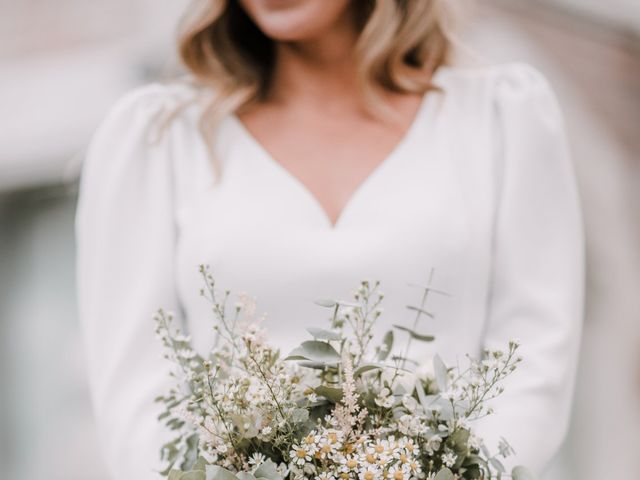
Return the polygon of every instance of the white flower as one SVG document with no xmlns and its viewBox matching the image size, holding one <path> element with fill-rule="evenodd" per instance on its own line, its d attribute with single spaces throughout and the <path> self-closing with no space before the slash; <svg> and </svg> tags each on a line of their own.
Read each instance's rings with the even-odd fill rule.
<svg viewBox="0 0 640 480">
<path fill-rule="evenodd" d="M 386 397 L 376 397 L 374 401 L 378 406 L 385 408 L 390 408 L 393 406 L 394 400 L 393 396 L 388 396 Z"/>
<path fill-rule="evenodd" d="M 266 458 L 262 453 L 256 452 L 250 457 L 249 462 L 250 465 L 258 466 L 265 462 Z"/>
<path fill-rule="evenodd" d="M 361 469 L 358 474 L 359 480 L 375 480 L 382 477 L 382 471 L 374 465 L 370 465 Z"/>
<path fill-rule="evenodd" d="M 374 400 L 377 405 L 384 408 L 391 408 L 394 402 L 394 398 L 391 394 L 391 392 L 388 388 L 384 387 L 380 391 L 378 395 Z"/>
<path fill-rule="evenodd" d="M 269 426 L 264 426 L 266 427 L 262 428 L 261 433 L 263 436 L 269 436 L 272 432 L 272 428 Z"/>
<path fill-rule="evenodd" d="M 315 477 L 315 480 L 335 480 L 335 477 L 330 472 L 326 471 L 324 471 Z"/>
<path fill-rule="evenodd" d="M 404 406 L 410 413 L 414 413 L 416 410 L 418 405 L 416 400 L 410 395 L 404 395 L 402 398 L 402 402 Z"/>
<path fill-rule="evenodd" d="M 427 454 L 432 455 L 435 451 L 439 450 L 442 442 L 442 438 L 438 435 L 437 434 L 430 437 L 427 442 L 426 445 Z"/>
<path fill-rule="evenodd" d="M 455 464 L 457 457 L 456 455 L 450 452 L 449 452 L 442 455 L 442 463 L 447 467 L 451 467 Z"/>
<path fill-rule="evenodd" d="M 398 428 L 400 432 L 406 435 L 413 436 L 418 435 L 423 429 L 421 422 L 419 417 L 413 415 L 409 415 L 405 414 L 398 420 Z"/>
<path fill-rule="evenodd" d="M 410 473 L 408 468 L 404 465 L 400 465 L 396 464 L 389 469 L 388 474 L 388 478 L 392 480 L 405 480 L 410 477 Z"/>
<path fill-rule="evenodd" d="M 295 444 L 290 452 L 291 461 L 298 466 L 302 466 L 306 463 L 311 461 L 311 455 L 310 450 L 306 447 L 301 447 Z"/>
<path fill-rule="evenodd" d="M 175 341 L 180 342 L 190 342 L 191 340 L 191 336 L 187 336 L 183 334 L 177 334 L 175 337 Z"/>
<path fill-rule="evenodd" d="M 189 360 L 195 357 L 196 355 L 197 354 L 193 351 L 188 349 L 182 349 L 178 351 L 178 355 L 183 358 L 187 360 Z M 195 365 L 198 366 L 198 364 Z"/>
</svg>

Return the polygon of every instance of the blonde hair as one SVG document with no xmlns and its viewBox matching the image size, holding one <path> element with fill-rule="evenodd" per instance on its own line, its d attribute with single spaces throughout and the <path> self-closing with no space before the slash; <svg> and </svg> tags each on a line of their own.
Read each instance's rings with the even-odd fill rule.
<svg viewBox="0 0 640 480">
<path fill-rule="evenodd" d="M 264 35 L 243 10 L 236 0 L 198 0 L 187 11 L 187 15 L 182 19 L 178 43 L 180 59 L 189 72 L 190 81 L 207 94 L 207 102 L 198 126 L 215 161 L 213 142 L 215 128 L 224 116 L 265 97 L 268 88 L 274 61 L 273 41 Z M 423 94 L 436 87 L 430 82 L 434 72 L 449 61 L 451 46 L 449 0 L 352 0 L 356 2 L 358 27 L 360 32 L 355 51 L 358 77 L 365 104 L 372 114 L 380 116 L 389 113 L 380 99 L 379 87 L 397 92 Z M 217 171 L 219 166 L 214 160 L 214 167 Z"/>
</svg>

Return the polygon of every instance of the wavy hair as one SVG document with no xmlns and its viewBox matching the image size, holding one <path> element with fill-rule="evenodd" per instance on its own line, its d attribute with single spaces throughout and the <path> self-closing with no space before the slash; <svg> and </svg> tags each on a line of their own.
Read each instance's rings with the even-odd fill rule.
<svg viewBox="0 0 640 480">
<path fill-rule="evenodd" d="M 274 45 L 272 40 L 263 34 L 236 0 L 196 0 L 181 20 L 178 42 L 180 60 L 189 72 L 189 82 L 197 86 L 199 91 L 206 93 L 207 101 L 198 125 L 212 157 L 215 170 L 219 172 L 213 142 L 215 128 L 224 116 L 241 108 L 262 99 L 266 96 L 274 64 Z M 380 99 L 379 87 L 397 92 L 423 94 L 432 89 L 438 89 L 430 82 L 434 72 L 449 61 L 452 42 L 451 31 L 451 0 L 351 0 L 355 2 L 359 35 L 355 48 L 357 76 L 366 107 L 370 113 L 379 117 L 391 113 Z"/>
</svg>

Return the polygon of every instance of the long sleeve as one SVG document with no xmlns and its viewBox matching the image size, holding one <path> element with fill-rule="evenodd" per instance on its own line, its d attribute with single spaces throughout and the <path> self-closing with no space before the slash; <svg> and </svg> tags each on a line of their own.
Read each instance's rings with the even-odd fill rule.
<svg viewBox="0 0 640 480">
<path fill-rule="evenodd" d="M 174 236 L 171 160 L 169 134 L 152 146 L 145 141 L 152 120 L 163 107 L 166 94 L 164 85 L 154 83 L 133 89 L 116 102 L 93 135 L 86 155 L 81 177 L 76 219 L 78 307 L 85 345 L 90 389 L 99 435 L 107 465 L 113 478 L 119 480 L 140 480 L 160 478 L 160 448 L 168 434 L 156 419 L 161 407 L 153 401 L 157 395 L 165 392 L 170 380 L 168 375 L 169 365 L 163 358 L 159 340 L 155 338 L 153 315 L 160 306 L 179 315 L 178 301 L 174 286 Z"/>
<path fill-rule="evenodd" d="M 554 94 L 546 80 L 538 71 L 524 64 L 511 65 L 496 78 L 493 104 L 497 126 L 497 153 L 501 167 L 493 240 L 492 274 L 487 324 L 484 340 L 485 348 L 504 348 L 511 337 L 519 339 L 522 345 L 519 351 L 524 360 L 505 384 L 505 393 L 493 402 L 496 413 L 480 421 L 477 428 L 494 452 L 500 436 L 504 436 L 515 449 L 517 455 L 504 462 L 508 467 L 521 463 L 540 475 L 559 449 L 568 429 L 582 324 L 584 288 L 584 239 L 581 209 L 561 112 Z"/>
</svg>

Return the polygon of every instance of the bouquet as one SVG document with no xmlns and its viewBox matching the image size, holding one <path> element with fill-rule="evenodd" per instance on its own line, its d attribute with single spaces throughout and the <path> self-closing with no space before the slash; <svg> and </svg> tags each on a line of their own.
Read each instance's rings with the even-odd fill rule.
<svg viewBox="0 0 640 480">
<path fill-rule="evenodd" d="M 219 292 L 207 265 L 199 269 L 204 283 L 201 293 L 211 304 L 217 342 L 206 357 L 193 350 L 188 337 L 173 324 L 173 315 L 160 309 L 155 316 L 156 331 L 166 350 L 165 356 L 177 367 L 172 372 L 175 382 L 168 393 L 155 399 L 165 406 L 159 419 L 175 432 L 175 438 L 161 448 L 161 457 L 168 465 L 162 473 L 170 480 L 433 480 L 510 478 L 522 480 L 534 478 L 521 466 L 507 474 L 499 458 L 515 453 L 503 438 L 497 455 L 491 455 L 470 426 L 473 421 L 493 413 L 487 402 L 502 392 L 501 381 L 515 370 L 521 359 L 517 354 L 518 342 L 513 339 L 503 351 L 485 351 L 481 359 L 468 358 L 467 367 L 448 367 L 436 354 L 429 369 L 407 357 L 412 342 L 433 342 L 434 337 L 421 332 L 421 320 L 432 315 L 425 308 L 429 294 L 445 293 L 423 285 L 420 305 L 407 306 L 415 316 L 411 326 L 396 325 L 376 343 L 372 328 L 381 315 L 383 297 L 379 282 L 362 281 L 353 295 L 353 301 L 321 300 L 315 302 L 329 311 L 327 328 L 309 328 L 310 338 L 285 356 L 269 344 L 254 301 L 243 293 L 230 305 L 230 291 Z M 399 349 L 396 336 L 403 340 Z"/>
</svg>

